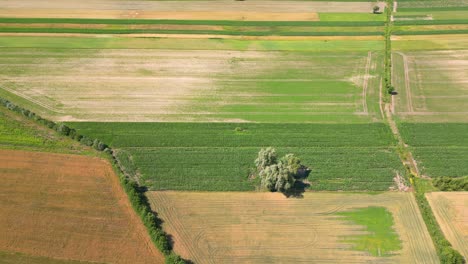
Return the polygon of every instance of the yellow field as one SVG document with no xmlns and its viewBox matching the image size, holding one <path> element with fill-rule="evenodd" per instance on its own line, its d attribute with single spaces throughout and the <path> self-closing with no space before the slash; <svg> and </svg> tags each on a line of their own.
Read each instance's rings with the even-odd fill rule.
<svg viewBox="0 0 468 264">
<path fill-rule="evenodd" d="M 204 193 L 182 192 L 150 192 L 148 196 L 153 208 L 164 221 L 163 227 L 171 235 L 174 242 L 174 248 L 177 253 L 198 263 L 357 263 L 367 262 L 392 263 L 438 263 L 436 252 L 412 194 L 391 192 L 376 195 L 344 193 L 305 193 L 303 199 L 287 199 L 280 193 L 224 193 L 216 192 Z M 392 213 L 395 225 L 394 227 L 402 242 L 402 250 L 392 257 L 374 257 L 364 252 L 352 250 L 352 245 L 342 242 L 344 237 L 363 233 L 363 228 L 344 221 L 335 213 L 361 207 L 378 206 L 384 207 Z"/>
<path fill-rule="evenodd" d="M 468 192 L 433 192 L 426 194 L 426 196 L 431 206 L 437 220 L 445 236 L 456 250 L 457 250 L 468 260 Z"/>
<path fill-rule="evenodd" d="M 39 1 L 30 0 L 16 1 L 0 0 L 0 17 L 30 18 L 34 17 L 43 18 L 121 18 L 144 19 L 170 19 L 193 20 L 227 20 L 284 21 L 311 21 L 318 20 L 318 12 L 370 13 L 374 4 L 369 2 L 331 2 L 297 1 L 270 1 L 266 0 L 236 1 L 225 0 L 209 1 L 120 1 L 115 0 L 101 1 L 84 0 L 80 1 L 63 1 L 59 0 Z"/>
</svg>

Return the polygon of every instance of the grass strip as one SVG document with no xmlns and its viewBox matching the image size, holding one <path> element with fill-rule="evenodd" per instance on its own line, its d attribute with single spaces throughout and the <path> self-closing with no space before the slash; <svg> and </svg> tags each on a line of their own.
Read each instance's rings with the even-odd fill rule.
<svg viewBox="0 0 468 264">
<path fill-rule="evenodd" d="M 7 33 L 68 33 L 91 34 L 190 34 L 220 35 L 245 36 L 372 36 L 383 35 L 383 32 L 376 31 L 348 32 L 298 32 L 276 31 L 244 31 L 240 32 L 236 31 L 208 30 L 165 30 L 143 29 L 94 29 L 72 28 L 0 28 L 0 32 Z"/>
<path fill-rule="evenodd" d="M 461 24 L 468 24 L 468 19 L 464 19 L 462 20 L 405 20 L 398 20 L 393 23 L 396 25 L 442 25 Z M 419 17 L 424 17 L 422 16 L 416 16 Z"/>
<path fill-rule="evenodd" d="M 383 21 L 242 21 L 220 20 L 161 20 L 139 19 L 90 19 L 68 18 L 0 18 L 0 23 L 17 23 L 26 24 L 49 23 L 57 23 L 64 24 L 62 23 L 83 24 L 104 24 L 127 25 L 151 25 L 158 24 L 181 25 L 209 25 L 232 26 L 337 26 L 344 27 L 367 26 L 382 26 L 386 23 Z"/>
<path fill-rule="evenodd" d="M 430 30 L 426 31 L 394 31 L 393 34 L 396 35 L 434 35 L 453 34 L 468 34 L 468 30 Z"/>
<path fill-rule="evenodd" d="M 459 7 L 426 7 L 410 8 L 400 7 L 398 8 L 398 12 L 424 12 L 443 11 L 457 11 L 468 10 L 468 6 L 461 6 Z"/>
</svg>

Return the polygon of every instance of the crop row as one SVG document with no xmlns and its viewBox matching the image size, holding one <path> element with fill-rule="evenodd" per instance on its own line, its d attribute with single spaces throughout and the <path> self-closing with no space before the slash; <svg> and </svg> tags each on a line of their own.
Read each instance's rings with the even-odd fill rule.
<svg viewBox="0 0 468 264">
<path fill-rule="evenodd" d="M 405 141 L 410 147 L 416 159 L 423 174 L 433 177 L 447 176 L 452 177 L 468 176 L 468 138 L 465 136 L 468 135 L 468 124 L 460 123 L 402 123 L 399 125 L 401 135 Z"/>
<path fill-rule="evenodd" d="M 447 25 L 464 24 L 468 24 L 468 20 L 466 19 L 461 19 L 459 20 L 400 20 L 394 21 L 394 25 Z M 414 16 L 417 17 L 422 17 L 420 16 Z M 410 17 L 408 16 L 403 16 L 406 17 Z"/>
<path fill-rule="evenodd" d="M 260 148 L 268 146 L 276 147 L 280 155 L 293 152 L 302 159 L 303 163 L 312 169 L 309 179 L 312 190 L 385 190 L 392 185 L 395 172 L 401 169 L 401 164 L 392 147 L 394 139 L 386 126 L 381 123 L 356 125 L 352 124 L 236 124 L 204 123 L 68 123 L 81 133 L 99 138 L 111 143 L 113 147 L 123 149 L 131 155 L 135 166 L 141 173 L 142 183 L 155 190 L 167 189 L 176 190 L 231 191 L 253 190 L 256 184 L 248 178 L 252 175 L 253 161 Z"/>
</svg>

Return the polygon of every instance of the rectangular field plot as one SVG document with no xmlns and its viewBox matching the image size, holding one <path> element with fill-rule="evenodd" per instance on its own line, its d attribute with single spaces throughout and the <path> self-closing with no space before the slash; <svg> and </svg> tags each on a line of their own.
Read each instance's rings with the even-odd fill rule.
<svg viewBox="0 0 468 264">
<path fill-rule="evenodd" d="M 375 3 L 368 1 L 346 1 L 340 2 L 328 1 L 272 1 L 262 0 L 240 1 L 219 0 L 215 1 L 122 1 L 111 0 L 97 2 L 92 0 L 74 1 L 66 1 L 56 0 L 42 1 L 26 0 L 19 2 L 4 0 L 0 0 L 0 17 L 21 17 L 60 18 L 64 17 L 73 18 L 88 18 L 151 19 L 177 19 L 200 20 L 250 20 L 254 21 L 265 20 L 272 21 L 276 20 L 280 21 L 295 20 L 301 21 L 308 20 L 318 20 L 317 12 L 371 13 Z"/>
<path fill-rule="evenodd" d="M 468 258 L 468 192 L 434 192 L 430 193 L 427 193 L 426 196 L 437 220 L 445 236 L 456 250 L 458 250 L 465 258 Z"/>
<path fill-rule="evenodd" d="M 439 263 L 433 244 L 411 193 L 396 193 L 389 192 L 376 195 L 341 193 L 305 193 L 303 199 L 288 199 L 278 193 L 203 193 L 181 192 L 151 192 L 147 194 L 153 208 L 163 220 L 163 227 L 173 238 L 175 252 L 197 263 L 276 263 L 280 262 L 297 263 Z M 358 225 L 344 219 L 341 213 L 369 207 L 383 207 L 391 213 L 394 225 L 391 227 L 401 241 L 400 250 L 389 252 L 390 256 L 375 256 L 366 251 L 354 250 L 352 243 L 348 239 L 368 233 L 365 226 Z M 379 240 L 375 238 L 367 245 L 368 249 L 376 247 L 378 252 L 384 252 L 385 245 L 379 245 Z"/>
<path fill-rule="evenodd" d="M 0 94 L 54 120 L 63 121 L 187 121 L 202 122 L 210 121 L 251 122 L 369 122 L 381 120 L 381 112 L 379 106 L 379 92 L 381 88 L 382 53 L 370 51 L 362 52 L 329 52 L 325 53 L 280 51 L 253 51 L 219 50 L 215 52 L 206 50 L 110 49 L 5 49 L 0 56 Z M 274 50 L 276 42 L 264 43 Z M 256 44 L 248 41 L 240 45 Z"/>
<path fill-rule="evenodd" d="M 434 177 L 444 176 L 455 177 L 468 176 L 468 124 L 464 123 L 399 123 L 400 132 L 405 142 L 409 145 L 422 173 L 427 176 Z"/>
<path fill-rule="evenodd" d="M 254 190 L 254 184 L 249 178 L 258 151 L 263 147 L 274 146 L 281 155 L 289 153 L 297 154 L 312 170 L 308 179 L 311 183 L 311 188 L 315 190 L 386 190 L 393 185 L 393 178 L 397 172 L 402 170 L 402 166 L 392 146 L 394 140 L 388 127 L 382 123 L 362 124 L 289 124 L 181 123 L 82 123 L 68 123 L 71 127 L 76 128 L 81 134 L 100 139 L 132 157 L 132 161 L 140 171 L 143 184 L 154 190 L 231 190 Z M 236 131 L 237 127 L 244 131 Z"/>
<path fill-rule="evenodd" d="M 395 111 L 398 116 L 405 121 L 428 122 L 468 122 L 468 107 L 467 103 L 468 93 L 468 50 L 459 50 L 457 51 L 435 51 L 395 52 L 393 55 L 393 82 L 398 93 L 395 97 Z"/>
<path fill-rule="evenodd" d="M 64 260 L 87 261 L 95 263 L 162 263 L 164 258 L 153 245 L 145 228 L 131 207 L 127 197 L 121 188 L 118 178 L 113 172 L 109 164 L 98 159 L 81 156 L 18 151 L 0 150 L 0 177 L 2 181 L 0 188 L 2 195 L 0 202 L 0 253 L 0 258 L 13 261 L 13 263 L 77 263 L 75 262 L 56 262 L 46 258 L 55 258 Z M 6 253 L 18 252 L 26 255 L 11 255 Z"/>
</svg>

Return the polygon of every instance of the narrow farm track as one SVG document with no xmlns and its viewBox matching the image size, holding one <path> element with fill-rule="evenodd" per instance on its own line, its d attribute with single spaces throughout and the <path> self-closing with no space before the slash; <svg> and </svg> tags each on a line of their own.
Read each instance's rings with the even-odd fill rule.
<svg viewBox="0 0 468 264">
<path fill-rule="evenodd" d="M 368 113 L 367 98 L 367 93 L 370 75 L 369 76 L 370 71 L 372 56 L 372 52 L 370 51 L 369 50 L 368 55 L 366 61 L 365 72 L 363 80 L 363 89 L 362 96 L 363 112 L 367 114 Z"/>
</svg>

